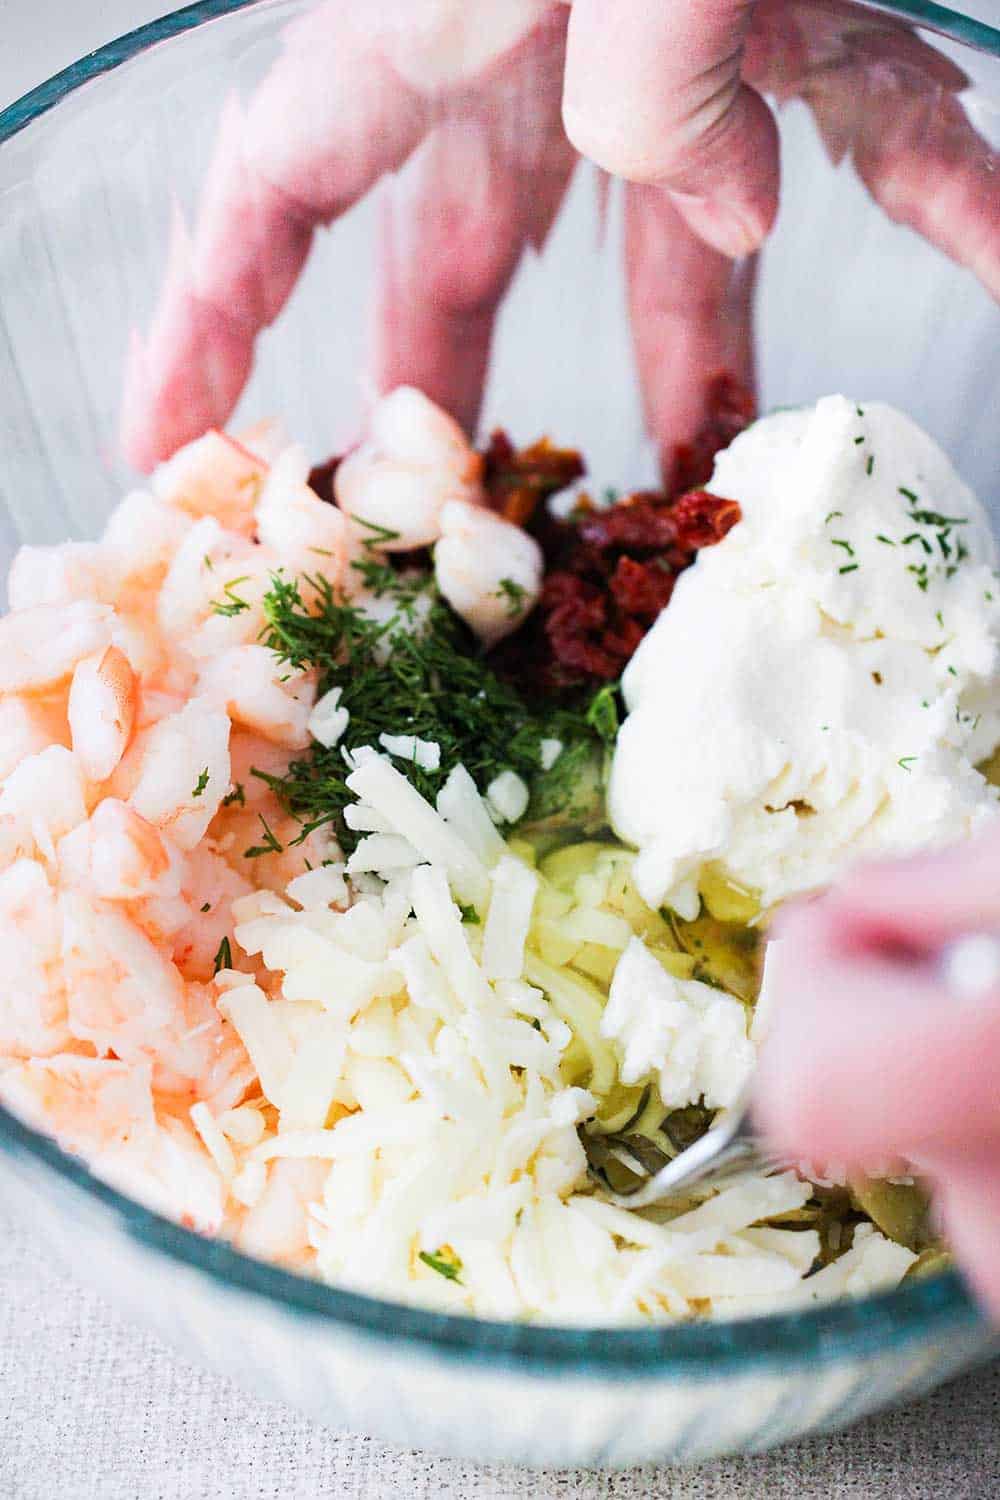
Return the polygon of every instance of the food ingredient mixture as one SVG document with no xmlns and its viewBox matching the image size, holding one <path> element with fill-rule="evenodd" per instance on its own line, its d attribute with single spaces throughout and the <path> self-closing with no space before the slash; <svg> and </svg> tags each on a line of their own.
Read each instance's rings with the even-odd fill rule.
<svg viewBox="0 0 1000 1500">
<path fill-rule="evenodd" d="M 318 470 L 271 425 L 240 436 L 207 433 L 121 502 L 98 542 L 21 550 L 9 575 L 10 612 L 0 623 L 0 1099 L 137 1199 L 253 1255 L 372 1294 L 489 1316 L 587 1324 L 722 1318 L 864 1294 L 936 1261 L 922 1193 L 908 1178 L 811 1181 L 806 1171 L 757 1172 L 648 1211 L 620 1211 L 601 1192 L 628 1179 L 628 1152 L 655 1166 L 680 1150 L 740 1095 L 754 1066 L 760 938 L 773 899 L 830 877 L 858 852 L 899 845 L 908 816 L 912 843 L 966 831 L 996 798 L 972 764 L 996 744 L 991 554 L 978 510 L 933 446 L 897 413 L 836 402 L 759 422 L 721 456 L 708 489 L 628 496 L 611 506 L 564 490 L 583 473 L 580 457 L 542 442 L 520 452 L 500 434 L 481 455 L 427 398 L 404 387 L 378 402 L 364 443 Z M 754 640 L 782 692 L 755 676 Z"/>
</svg>

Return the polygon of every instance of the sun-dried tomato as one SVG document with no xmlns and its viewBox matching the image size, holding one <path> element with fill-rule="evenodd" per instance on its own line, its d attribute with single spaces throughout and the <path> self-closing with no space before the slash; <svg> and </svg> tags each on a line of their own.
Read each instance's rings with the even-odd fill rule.
<svg viewBox="0 0 1000 1500">
<path fill-rule="evenodd" d="M 483 484 L 489 503 L 503 518 L 524 527 L 531 519 L 543 500 L 565 488 L 585 473 L 585 466 L 578 450 L 556 448 L 546 437 L 521 450 L 516 450 L 505 431 L 494 430 L 484 456 Z"/>
<path fill-rule="evenodd" d="M 677 577 L 693 560 L 699 548 L 717 543 L 741 517 L 738 502 L 698 490 L 671 504 L 663 493 L 639 492 L 606 509 L 593 509 L 567 521 L 557 521 L 545 509 L 538 512 L 531 528 L 542 546 L 547 568 L 539 605 L 524 626 L 499 648 L 493 659 L 498 670 L 543 695 L 617 679 L 671 596 Z"/>
<path fill-rule="evenodd" d="M 343 454 L 331 458 L 325 462 L 314 467 L 308 477 L 308 485 L 319 498 L 329 504 L 335 504 L 335 478 L 337 470 L 342 460 Z"/>
<path fill-rule="evenodd" d="M 731 374 L 721 371 L 709 381 L 705 401 L 706 413 L 702 426 L 691 441 L 676 445 L 664 453 L 664 473 L 669 476 L 669 492 L 672 499 L 708 482 L 712 474 L 715 456 L 755 419 L 756 403 L 752 392 Z"/>
</svg>

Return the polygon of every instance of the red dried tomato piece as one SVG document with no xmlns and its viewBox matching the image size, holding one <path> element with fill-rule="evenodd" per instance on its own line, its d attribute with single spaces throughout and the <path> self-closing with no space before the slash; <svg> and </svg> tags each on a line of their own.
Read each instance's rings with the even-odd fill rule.
<svg viewBox="0 0 1000 1500">
<path fill-rule="evenodd" d="M 678 445 L 664 454 L 664 472 L 670 476 L 670 496 L 674 497 L 705 484 L 711 478 L 715 456 L 756 418 L 756 403 L 753 393 L 730 373 L 720 372 L 709 381 L 705 399 L 705 417 L 701 427 L 690 442 Z"/>
<path fill-rule="evenodd" d="M 335 478 L 336 472 L 342 460 L 343 454 L 331 458 L 327 461 L 314 467 L 310 472 L 308 479 L 308 485 L 319 498 L 329 504 L 335 504 Z"/>
<path fill-rule="evenodd" d="M 648 627 L 652 624 L 671 597 L 677 573 L 667 565 L 663 566 L 657 558 L 645 563 L 626 556 L 619 559 L 609 582 L 610 591 L 620 610 L 627 616 L 634 617 Z"/>
<path fill-rule="evenodd" d="M 504 430 L 495 430 L 484 454 L 483 485 L 491 506 L 506 519 L 522 527 L 529 522 L 543 500 L 565 488 L 585 473 L 585 466 L 578 450 L 556 448 L 546 437 L 521 450 L 516 450 Z"/>
<path fill-rule="evenodd" d="M 739 502 L 710 494 L 704 490 L 694 490 L 684 495 L 672 506 L 671 513 L 675 526 L 678 545 L 692 551 L 718 543 L 742 517 Z"/>
</svg>

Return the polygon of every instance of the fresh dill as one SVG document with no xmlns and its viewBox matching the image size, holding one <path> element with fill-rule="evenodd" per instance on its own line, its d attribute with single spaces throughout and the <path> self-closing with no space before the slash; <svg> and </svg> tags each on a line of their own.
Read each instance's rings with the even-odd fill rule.
<svg viewBox="0 0 1000 1500">
<path fill-rule="evenodd" d="M 866 464 L 866 473 L 869 477 L 873 474 L 875 465 L 875 455 L 869 454 Z"/>
<path fill-rule="evenodd" d="M 459 907 L 462 923 L 470 925 L 480 925 L 481 921 L 479 914 L 474 906 L 460 903 Z"/>
<path fill-rule="evenodd" d="M 370 535 L 362 541 L 364 546 L 371 548 L 399 539 L 400 533 L 396 531 L 365 519 L 350 511 L 351 519 Z"/>
<path fill-rule="evenodd" d="M 841 575 L 848 574 L 858 570 L 859 564 L 855 563 L 851 563 L 840 567 L 837 571 Z"/>
<path fill-rule="evenodd" d="M 200 910 L 202 914 L 209 912 L 211 908 L 210 902 L 206 902 L 201 906 Z"/>
<path fill-rule="evenodd" d="M 244 858 L 257 858 L 270 853 L 282 853 L 284 848 L 273 832 L 263 815 L 258 813 L 258 817 L 264 831 L 264 840 L 262 844 L 250 847 L 244 850 Z"/>
<path fill-rule="evenodd" d="M 201 797 L 208 785 L 209 779 L 209 771 L 206 766 L 200 773 L 192 792 L 192 797 L 197 798 Z"/>
<path fill-rule="evenodd" d="M 215 614 L 225 617 L 234 617 L 250 608 L 249 603 L 235 593 L 236 588 L 241 584 L 249 581 L 250 575 L 243 575 L 225 584 L 223 590 L 224 598 L 213 602 L 211 608 Z"/>
<path fill-rule="evenodd" d="M 501 770 L 515 770 L 532 788 L 527 820 L 592 818 L 603 799 L 601 781 L 605 751 L 618 727 L 617 685 L 608 685 L 574 703 L 532 702 L 495 673 L 471 632 L 439 595 L 427 573 L 400 573 L 390 565 L 373 559 L 359 566 L 373 594 L 393 607 L 372 613 L 340 595 L 322 575 L 295 582 L 275 574 L 262 602 L 265 624 L 261 640 L 294 668 L 316 669 L 320 695 L 340 687 L 340 706 L 348 712 L 348 727 L 334 748 L 314 744 L 279 777 L 255 771 L 302 826 L 301 836 L 330 823 L 347 854 L 356 846 L 358 834 L 346 826 L 342 812 L 355 798 L 347 785 L 349 753 L 363 746 L 378 746 L 381 734 L 408 734 L 440 745 L 440 765 L 432 770 L 411 762 L 401 768 L 415 789 L 432 804 L 452 769 L 462 763 L 482 792 Z M 542 741 L 559 738 L 564 748 L 547 771 L 543 764 Z M 302 598 L 302 584 L 312 595 L 308 607 Z"/>
<path fill-rule="evenodd" d="M 885 545 L 895 546 L 896 542 L 885 534 L 880 533 L 876 535 L 876 540 Z"/>
<path fill-rule="evenodd" d="M 222 969 L 232 969 L 232 956 L 229 938 L 225 936 L 221 941 L 218 949 L 214 958 L 214 971 L 217 975 Z"/>
<path fill-rule="evenodd" d="M 833 519 L 839 517 L 843 517 L 844 513 L 840 510 L 831 510 L 826 516 L 824 520 L 824 524 L 828 524 Z"/>
<path fill-rule="evenodd" d="M 912 765 L 916 760 L 918 756 L 913 755 L 900 758 L 897 763 L 901 768 L 908 772 L 909 772 Z"/>
<path fill-rule="evenodd" d="M 228 807 L 235 804 L 241 806 L 245 805 L 246 798 L 244 788 L 242 783 L 237 782 L 232 791 L 227 794 L 222 800 L 222 807 Z"/>
<path fill-rule="evenodd" d="M 463 1263 L 456 1255 L 452 1258 L 444 1255 L 439 1251 L 435 1252 L 419 1251 L 419 1259 L 430 1268 L 446 1279 L 461 1285 L 461 1273 L 463 1269 Z"/>
<path fill-rule="evenodd" d="M 509 577 L 500 579 L 496 597 L 505 600 L 508 618 L 513 620 L 518 618 L 524 611 L 526 592 L 525 588 Z"/>
<path fill-rule="evenodd" d="M 848 540 L 842 539 L 831 539 L 831 544 L 844 550 L 849 556 L 854 557 L 855 553 L 853 546 Z"/>
</svg>

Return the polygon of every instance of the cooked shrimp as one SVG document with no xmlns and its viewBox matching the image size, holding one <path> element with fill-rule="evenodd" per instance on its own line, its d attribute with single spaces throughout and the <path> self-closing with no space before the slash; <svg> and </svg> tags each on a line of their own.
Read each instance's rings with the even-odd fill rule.
<svg viewBox="0 0 1000 1500">
<path fill-rule="evenodd" d="M 61 704 L 49 705 L 38 699 L 25 699 L 12 695 L 0 699 L 0 783 L 25 759 L 39 752 L 55 742 L 61 742 L 66 733 L 65 715 Z"/>
<path fill-rule="evenodd" d="M 121 588 L 143 588 L 150 592 L 159 586 L 170 562 L 192 524 L 190 517 L 145 491 L 137 490 L 127 495 L 112 512 L 105 526 L 103 541 L 105 558 L 109 558 Z"/>
<path fill-rule="evenodd" d="M 294 574 L 322 574 L 335 587 L 342 581 L 352 539 L 348 534 L 348 523 L 342 511 L 320 500 L 308 486 L 309 461 L 301 448 L 293 447 L 286 450 L 273 466 L 262 491 L 256 510 L 257 534 L 261 543 L 280 557 L 285 568 Z"/>
<path fill-rule="evenodd" d="M 544 564 L 539 544 L 519 527 L 485 509 L 460 501 L 450 501 L 441 511 L 441 537 L 434 550 L 435 577 L 443 597 L 488 647 L 517 629 L 539 598 Z"/>
<path fill-rule="evenodd" d="M 55 861 L 55 842 L 87 819 L 86 785 L 80 765 L 73 753 L 61 745 L 52 745 L 24 759 L 7 778 L 0 793 L 0 864 L 7 864 L 19 856 L 40 853 L 46 860 Z"/>
<path fill-rule="evenodd" d="M 312 675 L 293 671 L 272 651 L 261 645 L 245 645 L 228 650 L 210 660 L 202 669 L 198 683 L 199 692 L 207 701 L 224 709 L 232 720 L 280 745 L 300 750 L 309 744 L 308 722 L 315 698 L 315 683 Z"/>
<path fill-rule="evenodd" d="M 441 510 L 449 500 L 463 500 L 473 504 L 479 501 L 482 460 L 469 445 L 458 424 L 420 392 L 410 387 L 399 387 L 380 401 L 372 414 L 369 438 L 340 464 L 335 477 L 335 492 L 340 509 L 355 519 L 366 540 L 388 551 L 404 551 L 432 544 L 439 535 Z"/>
<path fill-rule="evenodd" d="M 95 1150 L 128 1143 L 151 1145 L 155 1124 L 149 1066 L 108 1059 L 70 1055 L 60 1055 L 29 1062 L 0 1076 L 0 1094 L 24 1116 L 55 1132 L 70 1150 L 90 1155 Z"/>
<path fill-rule="evenodd" d="M 0 619 L 0 693 L 43 693 L 58 687 L 69 679 L 79 661 L 105 648 L 110 643 L 114 612 L 110 606 L 86 600 L 63 604 L 41 604 L 13 611 Z"/>
<path fill-rule="evenodd" d="M 322 1199 L 323 1186 L 330 1167 L 327 1162 L 312 1160 L 279 1159 L 269 1164 L 267 1183 L 262 1194 L 246 1217 L 236 1239 L 238 1247 L 255 1256 L 289 1265 L 307 1265 L 314 1256 L 309 1243 L 309 1207 Z"/>
<path fill-rule="evenodd" d="M 70 542 L 54 546 L 22 546 L 14 557 L 8 580 L 8 599 L 10 608 L 15 611 L 43 604 L 67 604 L 86 600 L 109 603 L 114 595 L 114 570 L 111 558 L 102 544 Z"/>
<path fill-rule="evenodd" d="M 117 646 L 109 645 L 102 653 L 85 659 L 76 666 L 69 693 L 68 716 L 73 748 L 84 774 L 90 782 L 101 783 L 109 778 L 122 757 L 130 738 L 135 718 L 137 691 L 135 675 L 125 655 Z"/>
<path fill-rule="evenodd" d="M 41 863 L 24 857 L 0 873 L 0 928 L 4 934 L 0 950 L 0 1056 L 16 1057 L 47 1056 L 66 1048 L 71 1038 L 66 1022 L 66 997 L 61 978 L 59 923 L 54 892 Z"/>
<path fill-rule="evenodd" d="M 193 849 L 204 835 L 230 785 L 229 722 L 227 715 L 196 699 L 179 712 L 162 719 L 135 741 L 135 752 L 121 768 L 133 782 L 128 800 L 133 808 L 148 821 L 167 833 L 179 849 Z"/>
<path fill-rule="evenodd" d="M 236 950 L 233 934 L 232 902 L 253 891 L 252 883 L 245 873 L 236 869 L 220 854 L 203 843 L 189 854 L 184 862 L 183 895 L 190 914 L 188 920 L 172 936 L 172 958 L 186 979 L 207 982 L 213 978 L 224 943 L 228 938 L 231 953 Z"/>
<path fill-rule="evenodd" d="M 253 533 L 255 505 L 268 468 L 255 454 L 228 435 L 213 430 L 183 448 L 153 473 L 150 485 L 157 497 L 194 516 L 213 516 L 229 529 L 249 535 Z"/>
<path fill-rule="evenodd" d="M 236 533 L 227 531 L 212 517 L 205 517 L 190 529 L 170 564 L 157 600 L 157 620 L 160 631 L 171 639 L 184 638 L 214 615 L 225 644 L 254 639 L 264 621 L 254 606 L 267 587 L 273 559 Z"/>
</svg>

